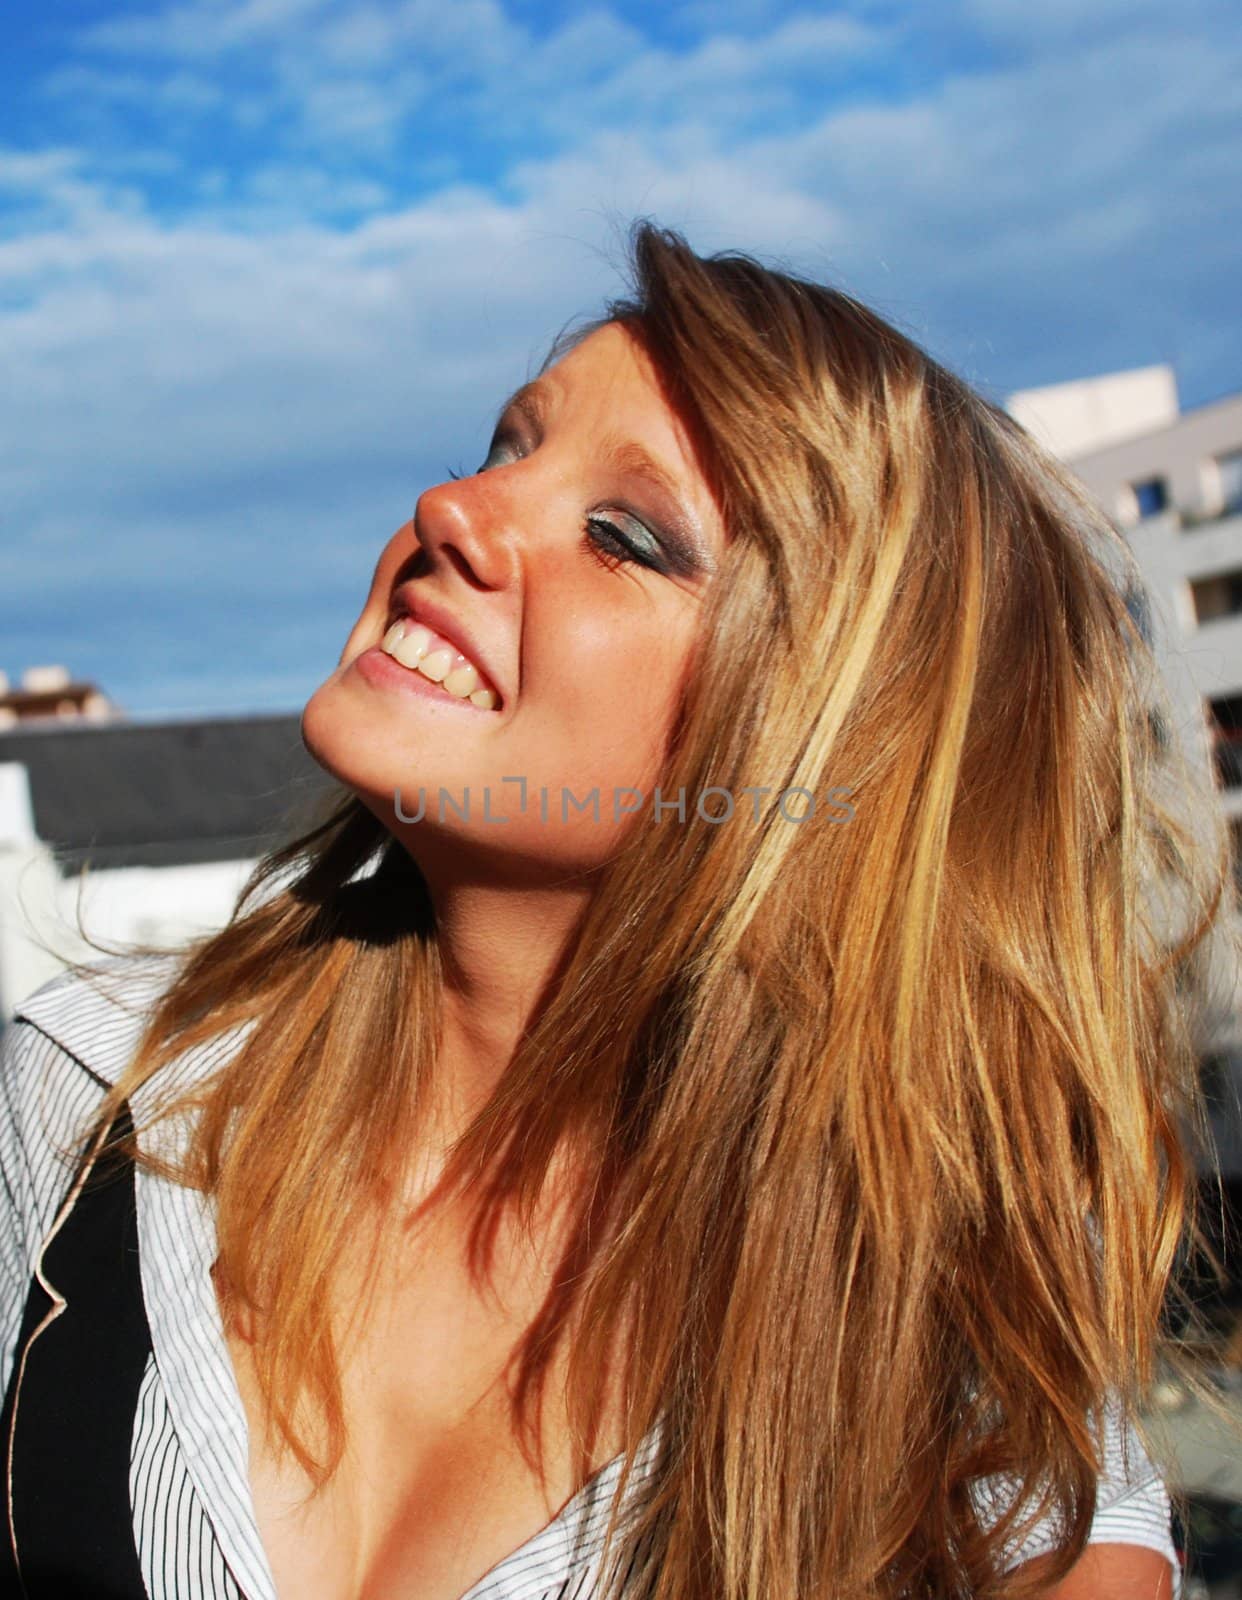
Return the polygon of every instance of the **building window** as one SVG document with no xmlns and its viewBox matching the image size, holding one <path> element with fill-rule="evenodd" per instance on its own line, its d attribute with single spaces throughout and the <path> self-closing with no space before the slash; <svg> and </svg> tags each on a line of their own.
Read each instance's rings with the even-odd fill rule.
<svg viewBox="0 0 1242 1600">
<path fill-rule="evenodd" d="M 1167 481 L 1162 477 L 1155 477 L 1130 484 L 1140 520 L 1158 515 L 1167 509 L 1168 505 Z"/>
<path fill-rule="evenodd" d="M 1196 623 L 1201 624 L 1214 619 L 1236 615 L 1242 612 L 1242 567 L 1205 578 L 1191 581 L 1190 588 Z"/>
<path fill-rule="evenodd" d="M 1242 787 L 1242 694 L 1236 694 L 1208 701 L 1209 723 L 1213 737 L 1215 769 L 1219 786 L 1229 789 Z"/>
<path fill-rule="evenodd" d="M 1232 513 L 1242 511 L 1242 448 L 1215 458 L 1218 473 L 1222 513 Z"/>
</svg>

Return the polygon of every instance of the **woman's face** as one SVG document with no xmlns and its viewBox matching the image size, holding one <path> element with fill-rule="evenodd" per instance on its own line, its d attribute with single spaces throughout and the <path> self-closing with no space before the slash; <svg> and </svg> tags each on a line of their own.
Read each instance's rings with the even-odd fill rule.
<svg viewBox="0 0 1242 1600">
<path fill-rule="evenodd" d="M 681 826 L 671 807 L 656 820 L 652 797 L 690 664 L 705 596 L 725 541 L 722 521 L 682 419 L 670 405 L 641 346 L 620 324 L 595 331 L 509 404 L 478 472 L 428 489 L 379 557 L 368 596 L 334 673 L 312 696 L 303 714 L 303 737 L 314 758 L 361 797 L 421 861 L 486 851 L 494 867 L 588 869 L 606 859 L 628 827 Z"/>
</svg>

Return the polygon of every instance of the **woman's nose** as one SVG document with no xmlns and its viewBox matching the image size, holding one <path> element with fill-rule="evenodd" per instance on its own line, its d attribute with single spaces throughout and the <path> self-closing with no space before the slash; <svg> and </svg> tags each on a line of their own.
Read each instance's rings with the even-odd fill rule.
<svg viewBox="0 0 1242 1600">
<path fill-rule="evenodd" d="M 477 479 L 451 480 L 425 490 L 416 503 L 413 519 L 414 534 L 432 564 L 440 563 L 456 567 L 475 586 L 488 589 L 502 589 L 512 583 L 518 554 L 511 524 L 491 495 L 482 495 Z"/>
</svg>

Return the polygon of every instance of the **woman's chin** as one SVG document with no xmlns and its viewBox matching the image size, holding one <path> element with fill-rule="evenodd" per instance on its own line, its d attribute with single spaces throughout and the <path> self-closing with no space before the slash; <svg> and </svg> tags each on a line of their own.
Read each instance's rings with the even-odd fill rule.
<svg viewBox="0 0 1242 1600">
<path fill-rule="evenodd" d="M 369 696 L 357 694 L 354 682 L 338 670 L 310 696 L 302 712 L 300 724 L 301 740 L 313 760 L 330 776 L 349 789 L 392 830 L 402 821 L 398 811 L 402 795 L 418 796 L 419 782 L 432 783 L 432 794 L 436 792 L 433 780 L 412 776 L 409 761 L 404 771 L 394 764 L 394 753 L 408 746 L 408 729 L 378 711 Z M 414 773 L 423 763 L 413 762 Z M 432 758 L 430 765 L 437 768 L 440 764 Z"/>
<path fill-rule="evenodd" d="M 304 706 L 300 721 L 300 735 L 307 752 L 330 776 L 356 790 L 364 774 L 358 769 L 364 742 L 358 739 L 356 719 L 348 716 L 348 709 L 342 702 L 348 693 L 340 682 L 339 669 L 314 691 Z"/>
</svg>

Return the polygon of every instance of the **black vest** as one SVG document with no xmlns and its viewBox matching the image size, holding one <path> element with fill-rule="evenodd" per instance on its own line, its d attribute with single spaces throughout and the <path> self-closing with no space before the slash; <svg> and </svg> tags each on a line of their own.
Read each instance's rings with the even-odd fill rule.
<svg viewBox="0 0 1242 1600">
<path fill-rule="evenodd" d="M 42 1275 L 66 1304 L 49 1319 L 57 1303 L 34 1275 L 31 1281 L 0 1421 L 0 1447 L 4 1452 L 5 1525 L 0 1528 L 0 1598 L 18 1600 L 147 1600 L 134 1540 L 129 1484 L 130 1449 L 139 1389 L 151 1346 L 141 1287 L 133 1162 L 112 1157 L 98 1166 L 86 1154 L 68 1192 L 86 1175 L 72 1207 L 42 1254 Z M 108 1137 L 131 1131 L 130 1109 L 123 1106 Z"/>
</svg>

